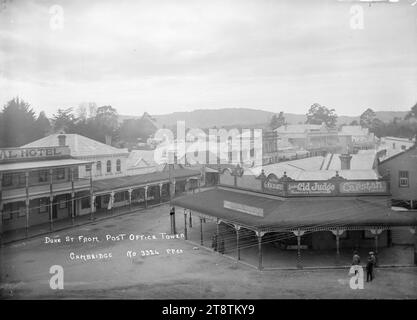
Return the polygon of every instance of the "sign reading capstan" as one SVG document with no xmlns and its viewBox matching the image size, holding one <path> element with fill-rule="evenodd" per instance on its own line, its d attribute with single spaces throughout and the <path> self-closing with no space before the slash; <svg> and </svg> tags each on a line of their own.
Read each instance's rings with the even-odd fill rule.
<svg viewBox="0 0 417 320">
<path fill-rule="evenodd" d="M 343 193 L 352 193 L 356 194 L 365 193 L 386 193 L 388 189 L 386 181 L 350 181 L 348 182 L 342 182 L 340 185 L 340 192 Z"/>
<path fill-rule="evenodd" d="M 69 147 L 65 146 L 58 146 L 54 147 L 48 147 L 26 148 L 14 148 L 0 149 L 0 162 L 6 161 L 21 160 L 25 160 L 45 158 L 54 158 L 66 156 L 70 156 L 70 151 Z"/>
</svg>

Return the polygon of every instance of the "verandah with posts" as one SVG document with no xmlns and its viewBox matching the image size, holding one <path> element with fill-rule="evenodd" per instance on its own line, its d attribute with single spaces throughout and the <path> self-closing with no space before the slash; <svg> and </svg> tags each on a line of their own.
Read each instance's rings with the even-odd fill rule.
<svg viewBox="0 0 417 320">
<path fill-rule="evenodd" d="M 79 225 L 90 221 L 136 210 L 144 209 L 148 207 L 168 202 L 171 196 L 179 195 L 190 190 L 194 190 L 200 187 L 200 172 L 186 169 L 173 170 L 171 178 L 169 172 L 162 172 L 94 181 L 87 179 L 88 183 L 83 189 L 75 189 L 79 180 L 72 175 L 70 181 L 71 189 L 57 189 L 53 179 L 49 180 L 47 197 L 36 197 L 29 185 L 19 201 L 14 201 L 12 206 L 6 207 L 7 211 L 1 210 L 3 222 L 9 215 L 19 219 L 19 223 L 12 227 L 2 228 L 2 239 L 3 243 L 53 231 L 75 225 Z M 24 210 L 21 209 L 22 201 L 24 205 Z M 1 202 L 1 208 L 5 208 Z"/>
</svg>

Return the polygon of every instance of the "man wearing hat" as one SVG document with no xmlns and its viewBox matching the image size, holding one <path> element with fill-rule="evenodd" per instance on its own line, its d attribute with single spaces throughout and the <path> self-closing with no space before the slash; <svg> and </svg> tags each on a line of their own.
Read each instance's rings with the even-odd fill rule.
<svg viewBox="0 0 417 320">
<path fill-rule="evenodd" d="M 367 276 L 367 282 L 372 281 L 374 277 L 374 268 L 376 263 L 376 259 L 374 253 L 374 252 L 370 251 L 369 254 L 366 266 Z"/>
</svg>

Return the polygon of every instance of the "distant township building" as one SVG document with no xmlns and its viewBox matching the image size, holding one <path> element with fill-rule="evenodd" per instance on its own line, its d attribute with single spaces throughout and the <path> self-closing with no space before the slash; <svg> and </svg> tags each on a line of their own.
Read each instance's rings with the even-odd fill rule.
<svg viewBox="0 0 417 320">
<path fill-rule="evenodd" d="M 351 148 L 352 152 L 356 152 L 359 150 L 364 150 L 375 149 L 376 147 L 377 140 L 374 134 L 370 132 L 368 128 L 364 128 L 360 126 L 355 126 L 345 125 L 341 127 L 338 133 L 341 144 L 345 145 Z"/>
<path fill-rule="evenodd" d="M 415 145 L 415 139 L 411 139 L 395 137 L 381 137 L 379 142 L 377 146 L 377 150 L 380 151 L 380 159 L 381 161 L 389 158 L 410 148 Z"/>
<path fill-rule="evenodd" d="M 379 164 L 379 170 L 382 175 L 389 179 L 391 188 L 392 200 L 392 204 L 395 206 L 401 206 L 410 209 L 417 209 L 417 145 L 413 145 L 413 146 L 398 153 L 391 157 L 381 161 Z"/>
<path fill-rule="evenodd" d="M 308 157 L 309 156 L 309 152 L 301 147 L 291 143 L 289 141 L 285 136 L 285 138 L 279 137 L 277 130 L 271 131 L 263 131 L 263 140 L 262 155 L 263 165 L 266 165 L 279 162 L 281 161 L 290 160 Z"/>
<path fill-rule="evenodd" d="M 416 210 L 417 208 L 417 144 L 384 160 L 379 163 L 379 170 L 381 174 L 390 181 L 391 195 L 391 205 L 397 210 Z M 393 230 L 392 235 L 392 244 L 413 244 L 413 239 L 410 234 L 405 228 L 401 229 Z M 417 211 L 413 212 L 417 217 Z"/>
<path fill-rule="evenodd" d="M 324 124 L 320 125 L 303 124 L 301 125 L 285 125 L 280 127 L 275 130 L 280 138 L 284 139 L 290 143 L 306 150 L 313 156 L 324 155 L 328 153 L 336 153 L 341 151 L 342 149 L 339 143 L 338 133 L 337 129 L 327 128 Z"/>
</svg>

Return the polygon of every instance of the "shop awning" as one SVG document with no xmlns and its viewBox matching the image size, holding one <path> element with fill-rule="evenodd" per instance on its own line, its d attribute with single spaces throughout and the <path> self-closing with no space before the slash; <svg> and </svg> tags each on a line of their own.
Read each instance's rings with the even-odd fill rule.
<svg viewBox="0 0 417 320">
<path fill-rule="evenodd" d="M 125 176 L 114 178 L 93 181 L 93 192 L 98 193 L 108 191 L 113 191 L 138 186 L 161 183 L 165 183 L 169 181 L 170 175 L 168 171 L 162 171 L 158 172 L 155 172 L 130 176 Z M 192 177 L 200 176 L 200 171 L 193 170 L 187 169 L 175 169 L 177 170 L 172 170 L 171 175 L 172 179 L 180 180 Z"/>
<path fill-rule="evenodd" d="M 311 229 L 315 230 L 339 227 L 370 226 L 386 227 L 393 226 L 417 226 L 417 212 L 395 212 L 386 205 L 386 198 L 382 199 L 377 197 L 340 197 L 334 198 L 326 197 L 282 199 L 229 189 L 218 188 L 176 198 L 172 204 L 213 217 L 218 218 L 226 222 L 237 224 L 252 229 L 270 231 L 289 230 L 298 228 Z"/>
</svg>

